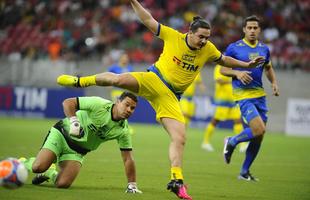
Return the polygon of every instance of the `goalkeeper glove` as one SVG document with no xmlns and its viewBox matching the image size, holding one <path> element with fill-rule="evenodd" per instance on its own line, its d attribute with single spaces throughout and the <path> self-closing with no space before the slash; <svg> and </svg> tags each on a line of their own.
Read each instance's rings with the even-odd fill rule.
<svg viewBox="0 0 310 200">
<path fill-rule="evenodd" d="M 84 136 L 84 132 L 77 117 L 75 116 L 69 118 L 70 122 L 70 128 L 69 133 L 70 135 L 75 137 L 80 138 Z"/>
<path fill-rule="evenodd" d="M 141 194 L 143 192 L 137 188 L 137 186 L 136 182 L 129 182 L 127 186 L 127 188 L 125 192 L 126 193 L 137 193 Z"/>
</svg>

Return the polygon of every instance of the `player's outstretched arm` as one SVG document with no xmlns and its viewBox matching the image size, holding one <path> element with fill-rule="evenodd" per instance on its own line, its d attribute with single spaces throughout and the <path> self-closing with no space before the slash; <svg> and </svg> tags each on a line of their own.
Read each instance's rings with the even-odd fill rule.
<svg viewBox="0 0 310 200">
<path fill-rule="evenodd" d="M 222 66 L 220 70 L 220 73 L 223 75 L 231 77 L 235 77 L 239 80 L 245 85 L 250 83 L 253 79 L 250 75 L 252 73 L 249 71 L 244 71 L 234 70 L 230 68 Z"/>
<path fill-rule="evenodd" d="M 158 29 L 158 23 L 152 16 L 137 0 L 130 0 L 132 6 L 135 12 L 138 16 L 139 18 L 146 27 L 155 34 L 157 33 Z"/>
<path fill-rule="evenodd" d="M 222 55 L 222 56 L 218 63 L 219 64 L 226 67 L 235 68 L 254 68 L 259 65 L 263 63 L 264 63 L 264 58 L 260 56 L 248 62 L 244 62 L 233 58 L 229 56 L 226 56 Z"/>
<path fill-rule="evenodd" d="M 132 157 L 131 151 L 121 151 L 122 158 L 124 163 L 125 171 L 127 178 L 128 182 L 127 187 L 125 192 L 128 193 L 141 193 L 143 192 L 139 190 L 137 186 L 136 179 L 136 174 L 135 163 Z"/>
</svg>

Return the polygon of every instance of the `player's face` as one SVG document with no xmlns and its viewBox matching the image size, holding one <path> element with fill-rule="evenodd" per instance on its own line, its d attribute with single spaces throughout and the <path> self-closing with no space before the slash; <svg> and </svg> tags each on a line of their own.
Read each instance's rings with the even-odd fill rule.
<svg viewBox="0 0 310 200">
<path fill-rule="evenodd" d="M 190 31 L 189 34 L 189 45 L 193 48 L 200 49 L 205 46 L 210 36 L 211 32 L 211 30 L 210 29 L 202 28 L 198 28 L 196 32 L 195 33 Z"/>
<path fill-rule="evenodd" d="M 127 54 L 123 54 L 120 58 L 120 62 L 119 60 L 121 66 L 127 66 L 129 62 L 129 58 Z"/>
<path fill-rule="evenodd" d="M 115 104 L 117 112 L 117 116 L 113 116 L 114 119 L 118 119 L 118 120 L 122 119 L 126 119 L 130 117 L 134 111 L 136 107 L 137 103 L 135 101 L 128 97 L 125 97 L 122 101 L 118 100 L 116 104 Z"/>
<path fill-rule="evenodd" d="M 257 40 L 260 32 L 260 28 L 258 22 L 254 21 L 248 21 L 246 25 L 243 29 L 243 31 L 245 34 L 245 39 L 251 42 L 253 42 Z"/>
</svg>

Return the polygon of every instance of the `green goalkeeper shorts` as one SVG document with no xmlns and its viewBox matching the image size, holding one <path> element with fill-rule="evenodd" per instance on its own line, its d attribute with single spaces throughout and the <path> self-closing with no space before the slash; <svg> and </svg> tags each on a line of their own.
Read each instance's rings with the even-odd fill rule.
<svg viewBox="0 0 310 200">
<path fill-rule="evenodd" d="M 58 130 L 53 127 L 52 127 L 43 144 L 42 148 L 48 149 L 55 153 L 55 154 L 57 158 L 57 162 L 61 162 L 67 160 L 74 160 L 80 162 L 82 165 L 84 158 L 84 156 L 71 149 L 68 145 L 64 137 Z"/>
</svg>

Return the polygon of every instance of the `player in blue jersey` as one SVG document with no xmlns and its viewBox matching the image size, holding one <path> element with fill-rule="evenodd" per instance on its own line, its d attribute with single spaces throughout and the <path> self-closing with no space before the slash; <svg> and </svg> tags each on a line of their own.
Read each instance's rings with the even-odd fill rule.
<svg viewBox="0 0 310 200">
<path fill-rule="evenodd" d="M 225 162 L 229 165 L 232 154 L 235 148 L 239 143 L 249 141 L 245 159 L 239 176 L 237 177 L 242 180 L 253 181 L 259 180 L 250 174 L 250 168 L 258 153 L 266 130 L 267 116 L 266 94 L 263 87 L 262 76 L 264 71 L 267 78 L 270 81 L 274 96 L 279 96 L 279 89 L 273 68 L 270 59 L 270 52 L 268 46 L 262 42 L 258 41 L 258 37 L 261 30 L 260 27 L 260 20 L 255 16 L 251 16 L 244 19 L 243 30 L 245 36 L 243 39 L 229 45 L 226 51 L 226 55 L 247 62 L 259 56 L 263 56 L 266 59 L 264 63 L 252 69 L 247 69 L 237 68 L 233 69 L 225 67 L 221 69 L 221 73 L 224 75 L 233 77 L 232 83 L 233 87 L 234 100 L 239 104 L 243 119 L 244 119 L 247 125 L 241 133 L 233 137 L 225 138 L 224 151 L 223 151 Z"/>
<path fill-rule="evenodd" d="M 129 58 L 128 54 L 124 52 L 125 53 L 122 53 L 119 59 L 118 63 L 116 63 L 112 65 L 108 68 L 108 71 L 116 74 L 120 74 L 128 72 L 132 72 L 134 71 L 133 67 L 129 62 Z M 122 94 L 123 90 L 115 87 L 111 90 L 111 99 L 114 101 Z"/>
</svg>

